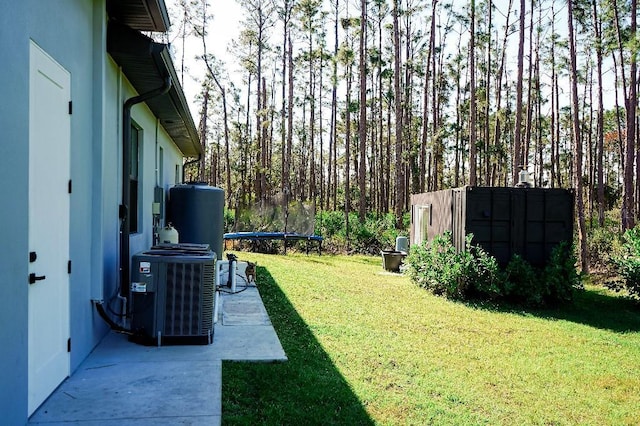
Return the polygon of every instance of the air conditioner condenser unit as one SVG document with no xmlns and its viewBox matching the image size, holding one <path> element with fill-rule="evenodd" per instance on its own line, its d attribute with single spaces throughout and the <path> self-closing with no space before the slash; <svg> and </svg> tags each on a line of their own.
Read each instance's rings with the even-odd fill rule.
<svg viewBox="0 0 640 426">
<path fill-rule="evenodd" d="M 134 333 L 132 340 L 145 344 L 210 344 L 213 340 L 213 317 L 215 290 L 215 267 L 216 255 L 205 245 L 183 244 L 159 245 L 133 256 L 130 304 L 131 329 Z"/>
</svg>

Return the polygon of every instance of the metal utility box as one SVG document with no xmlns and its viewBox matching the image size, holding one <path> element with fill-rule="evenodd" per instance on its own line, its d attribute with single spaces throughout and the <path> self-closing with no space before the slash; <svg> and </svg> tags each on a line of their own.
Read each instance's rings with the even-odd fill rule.
<svg viewBox="0 0 640 426">
<path fill-rule="evenodd" d="M 412 195 L 412 215 L 411 238 L 413 244 L 419 244 L 425 239 L 431 240 L 435 236 L 450 230 L 456 248 L 463 249 L 467 234 L 473 234 L 473 243 L 478 245 L 495 257 L 500 264 L 506 265 L 515 253 L 535 266 L 541 266 L 545 264 L 555 246 L 563 241 L 571 242 L 573 238 L 574 208 L 574 191 L 565 189 L 493 187 L 466 187 Z"/>
<path fill-rule="evenodd" d="M 215 290 L 215 267 L 216 255 L 207 245 L 195 244 L 162 244 L 133 256 L 131 291 L 131 328 L 135 334 L 133 340 L 148 344 L 211 344 L 213 339 L 213 317 Z"/>
</svg>

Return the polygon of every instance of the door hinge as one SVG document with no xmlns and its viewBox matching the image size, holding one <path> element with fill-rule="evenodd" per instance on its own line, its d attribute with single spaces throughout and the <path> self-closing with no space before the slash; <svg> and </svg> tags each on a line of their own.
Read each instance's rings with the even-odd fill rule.
<svg viewBox="0 0 640 426">
<path fill-rule="evenodd" d="M 68 274 L 71 274 L 72 268 L 72 264 L 71 260 L 68 260 L 68 266 L 67 264 Z"/>
<path fill-rule="evenodd" d="M 71 338 L 68 338 L 67 343 L 67 350 L 70 354 L 71 350 Z"/>
<path fill-rule="evenodd" d="M 71 194 L 72 192 L 72 181 L 73 180 L 69 179 L 68 184 L 68 193 Z"/>
<path fill-rule="evenodd" d="M 69 101 L 68 104 L 68 114 L 71 115 L 72 115 L 73 111 L 73 105 L 72 101 Z"/>
</svg>

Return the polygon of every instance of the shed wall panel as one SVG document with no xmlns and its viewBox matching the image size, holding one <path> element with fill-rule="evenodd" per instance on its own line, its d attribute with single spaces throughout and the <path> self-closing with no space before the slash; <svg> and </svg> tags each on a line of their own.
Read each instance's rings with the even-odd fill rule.
<svg viewBox="0 0 640 426">
<path fill-rule="evenodd" d="M 429 239 L 448 230 L 452 232 L 453 243 L 460 250 L 464 248 L 466 237 L 473 233 L 472 243 L 480 246 L 504 265 L 517 253 L 533 265 L 540 266 L 547 261 L 554 247 L 564 241 L 571 243 L 573 238 L 574 204 L 574 194 L 572 190 L 562 189 L 494 187 L 465 187 L 413 195 L 411 199 L 413 205 L 431 205 L 432 214 Z M 415 229 L 412 217 L 411 236 L 413 240 Z"/>
<path fill-rule="evenodd" d="M 452 227 L 452 190 L 443 190 L 433 192 L 411 195 L 411 202 L 412 206 L 430 206 L 431 210 L 429 221 L 428 241 L 432 240 L 435 235 L 440 235 L 446 231 L 451 231 Z M 415 240 L 415 227 L 413 209 L 412 210 L 412 215 L 410 235 L 410 241 L 412 245 Z"/>
</svg>

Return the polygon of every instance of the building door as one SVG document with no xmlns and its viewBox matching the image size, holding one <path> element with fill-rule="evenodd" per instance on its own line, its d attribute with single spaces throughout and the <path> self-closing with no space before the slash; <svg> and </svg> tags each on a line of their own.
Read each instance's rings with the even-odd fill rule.
<svg viewBox="0 0 640 426">
<path fill-rule="evenodd" d="M 429 228 L 431 224 L 431 205 L 414 205 L 414 240 L 412 244 L 420 245 L 429 238 Z"/>
<path fill-rule="evenodd" d="M 32 414 L 38 407 L 69 374 L 69 269 L 70 176 L 70 74 L 32 41 L 30 46 L 29 139 L 29 277 L 25 277 L 25 285 L 29 285 L 28 327 L 28 415 Z"/>
</svg>

